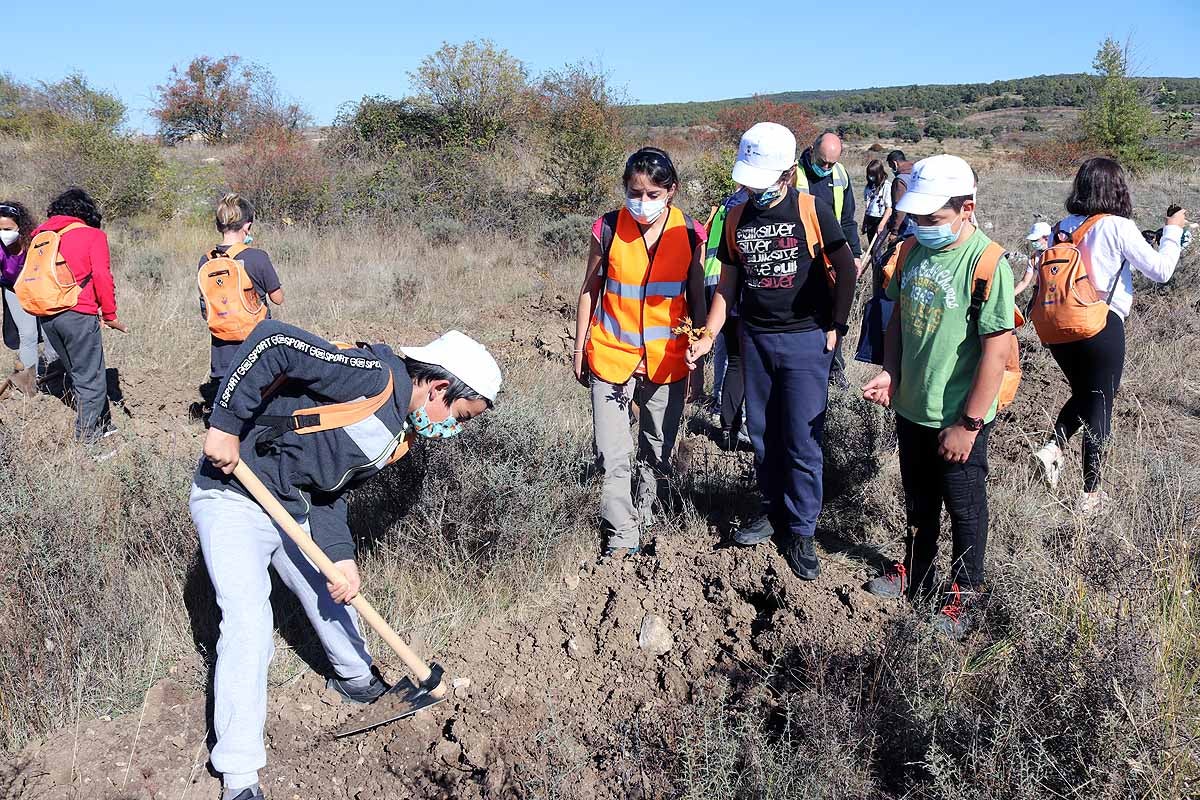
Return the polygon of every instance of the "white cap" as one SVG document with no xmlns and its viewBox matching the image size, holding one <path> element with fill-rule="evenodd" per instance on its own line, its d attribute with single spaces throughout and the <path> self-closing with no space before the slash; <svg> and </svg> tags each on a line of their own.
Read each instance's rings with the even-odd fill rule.
<svg viewBox="0 0 1200 800">
<path fill-rule="evenodd" d="M 946 205 L 951 197 L 973 196 L 977 188 L 972 168 L 961 158 L 946 153 L 923 159 L 915 164 L 908 185 L 908 189 L 896 205 L 896 211 L 918 215 L 930 214 Z"/>
<path fill-rule="evenodd" d="M 754 191 L 760 191 L 774 185 L 783 173 L 796 163 L 796 138 L 786 126 L 769 122 L 759 122 L 743 134 L 732 173 L 732 180 Z"/>
<path fill-rule="evenodd" d="M 490 402 L 494 404 L 502 382 L 502 376 L 498 364 L 482 344 L 456 330 L 451 330 L 424 347 L 401 347 L 400 352 L 403 357 L 442 367 Z"/>
<path fill-rule="evenodd" d="M 1034 241 L 1051 235 L 1052 231 L 1051 226 L 1047 223 L 1043 221 L 1038 221 L 1030 229 L 1026 237 L 1027 240 Z"/>
</svg>

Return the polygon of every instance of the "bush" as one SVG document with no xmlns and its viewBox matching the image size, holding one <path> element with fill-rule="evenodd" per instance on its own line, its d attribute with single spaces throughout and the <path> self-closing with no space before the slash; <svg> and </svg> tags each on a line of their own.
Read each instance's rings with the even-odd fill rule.
<svg viewBox="0 0 1200 800">
<path fill-rule="evenodd" d="M 538 232 L 538 244 L 552 255 L 563 259 L 577 256 L 582 261 L 589 245 L 590 230 L 594 222 L 594 217 L 585 215 L 567 215 L 552 217 Z"/>
<path fill-rule="evenodd" d="M 1027 169 L 1045 171 L 1064 176 L 1073 174 L 1082 161 L 1096 154 L 1096 148 L 1086 141 L 1056 138 L 1027 144 L 1022 152 L 1013 157 Z"/>
<path fill-rule="evenodd" d="M 485 148 L 493 146 L 500 137 L 516 130 L 526 116 L 529 99 L 528 75 L 525 65 L 503 49 L 498 49 L 489 39 L 456 45 L 444 43 L 439 50 L 425 58 L 418 69 L 409 76 L 417 90 L 417 97 L 440 109 L 464 133 L 463 144 Z"/>
<path fill-rule="evenodd" d="M 205 56 L 196 58 L 184 69 L 172 68 L 169 82 L 156 88 L 158 95 L 151 113 L 158 121 L 160 134 L 166 142 L 175 143 L 197 135 L 208 142 L 245 141 L 263 130 L 280 129 L 295 131 L 309 122 L 309 117 L 298 104 L 286 102 L 279 97 L 274 78 L 266 68 L 244 63 L 237 55 L 216 59 Z"/>
<path fill-rule="evenodd" d="M 697 195 L 695 204 L 698 208 L 702 206 L 704 211 L 720 202 L 734 192 L 736 185 L 732 179 L 731 171 L 736 155 L 736 149 L 730 146 L 726 146 L 715 152 L 707 151 L 693 163 L 684 167 L 684 182 L 688 187 L 690 192 Z"/>
<path fill-rule="evenodd" d="M 813 140 L 819 131 L 808 108 L 798 103 L 780 103 L 756 96 L 752 101 L 731 106 L 722 110 L 718 113 L 716 122 L 726 141 L 737 141 L 746 130 L 756 123 L 767 121 L 781 124 L 790 129 L 803 149 L 803 144 Z"/>
<path fill-rule="evenodd" d="M 157 147 L 152 143 L 114 134 L 102 126 L 83 124 L 65 124 L 58 129 L 48 141 L 45 157 L 46 175 L 52 193 L 68 185 L 77 185 L 84 188 L 94 197 L 108 219 L 128 217 L 145 212 L 168 218 L 174 211 L 174 196 L 169 184 L 166 165 Z"/>
<path fill-rule="evenodd" d="M 405 100 L 395 100 L 382 96 L 368 96 L 343 111 L 334 122 L 335 133 L 331 147 L 342 156 L 386 159 L 408 148 L 421 147 L 446 146 L 463 139 L 463 132 L 453 119 L 431 104 Z"/>
<path fill-rule="evenodd" d="M 73 73 L 61 81 L 54 83 L 42 83 L 37 87 L 27 86 L 6 75 L 0 74 L 0 133 L 26 138 L 36 133 L 53 134 L 65 126 L 84 125 L 113 134 L 125 120 L 126 107 L 114 94 L 92 88 L 81 74 Z"/>
<path fill-rule="evenodd" d="M 259 132 L 254 143 L 244 146 L 239 153 L 228 160 L 226 167 L 230 188 L 251 199 L 260 217 L 277 218 L 288 216 L 298 221 L 316 222 L 330 207 L 330 169 L 312 144 L 291 131 L 277 128 Z"/>
<path fill-rule="evenodd" d="M 550 206 L 554 212 L 587 215 L 599 213 L 619 181 L 623 147 L 621 116 L 606 75 L 592 64 L 580 63 L 547 75 L 541 83 L 539 97 L 539 117 L 544 140 L 543 172 L 553 191 Z"/>
</svg>

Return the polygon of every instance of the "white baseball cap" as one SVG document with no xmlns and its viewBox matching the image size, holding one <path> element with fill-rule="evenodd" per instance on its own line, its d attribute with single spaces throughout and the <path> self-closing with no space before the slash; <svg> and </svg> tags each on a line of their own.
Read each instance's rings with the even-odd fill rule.
<svg viewBox="0 0 1200 800">
<path fill-rule="evenodd" d="M 755 191 L 761 191 L 775 184 L 783 173 L 795 164 L 797 146 L 794 134 L 785 126 L 769 122 L 759 122 L 745 132 L 741 138 L 735 163 L 732 172 L 733 181 Z"/>
<path fill-rule="evenodd" d="M 450 330 L 425 347 L 408 347 L 399 349 L 402 356 L 417 361 L 442 367 L 490 402 L 494 404 L 502 382 L 502 376 L 498 364 L 482 344 L 456 330 Z"/>
<path fill-rule="evenodd" d="M 1047 223 L 1043 221 L 1039 221 L 1032 225 L 1025 239 L 1031 241 L 1035 241 L 1044 237 L 1049 237 L 1052 232 L 1051 226 Z"/>
<path fill-rule="evenodd" d="M 914 166 L 908 184 L 908 189 L 896 205 L 895 210 L 909 214 L 922 215 L 930 214 L 946 205 L 951 197 L 972 196 L 976 193 L 976 183 L 973 171 L 966 161 L 954 155 L 941 154 L 918 161 Z"/>
</svg>

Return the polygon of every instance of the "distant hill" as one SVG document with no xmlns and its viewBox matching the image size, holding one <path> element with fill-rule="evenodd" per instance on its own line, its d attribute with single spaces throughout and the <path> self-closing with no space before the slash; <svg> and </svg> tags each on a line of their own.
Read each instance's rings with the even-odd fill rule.
<svg viewBox="0 0 1200 800">
<path fill-rule="evenodd" d="M 722 109 L 760 99 L 806 104 L 820 117 L 833 117 L 838 115 L 875 114 L 912 110 L 956 119 L 975 112 L 1007 108 L 1080 107 L 1091 97 L 1098 80 L 1095 76 L 1083 74 L 1064 74 L 1039 76 L 972 84 L 920 85 L 843 90 L 799 91 L 713 101 L 632 105 L 626 108 L 627 122 L 632 125 L 661 126 L 691 126 L 712 121 Z M 1183 105 L 1200 105 L 1200 78 L 1146 77 L 1139 80 L 1151 94 L 1164 85 L 1176 94 Z"/>
</svg>

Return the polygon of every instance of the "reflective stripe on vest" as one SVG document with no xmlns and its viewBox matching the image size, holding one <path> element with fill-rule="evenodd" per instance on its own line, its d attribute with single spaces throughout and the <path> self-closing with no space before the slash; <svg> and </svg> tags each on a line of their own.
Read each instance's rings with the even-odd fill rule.
<svg viewBox="0 0 1200 800">
<path fill-rule="evenodd" d="M 680 209 L 671 208 L 651 260 L 638 224 L 624 208 L 619 212 L 610 249 L 604 285 L 589 332 L 587 351 L 589 368 L 599 379 L 616 384 L 626 382 L 644 360 L 648 380 L 664 385 L 688 376 L 686 361 L 687 338 L 671 333 L 688 314 L 686 287 L 688 273 L 694 256 L 688 220 Z"/>
</svg>

